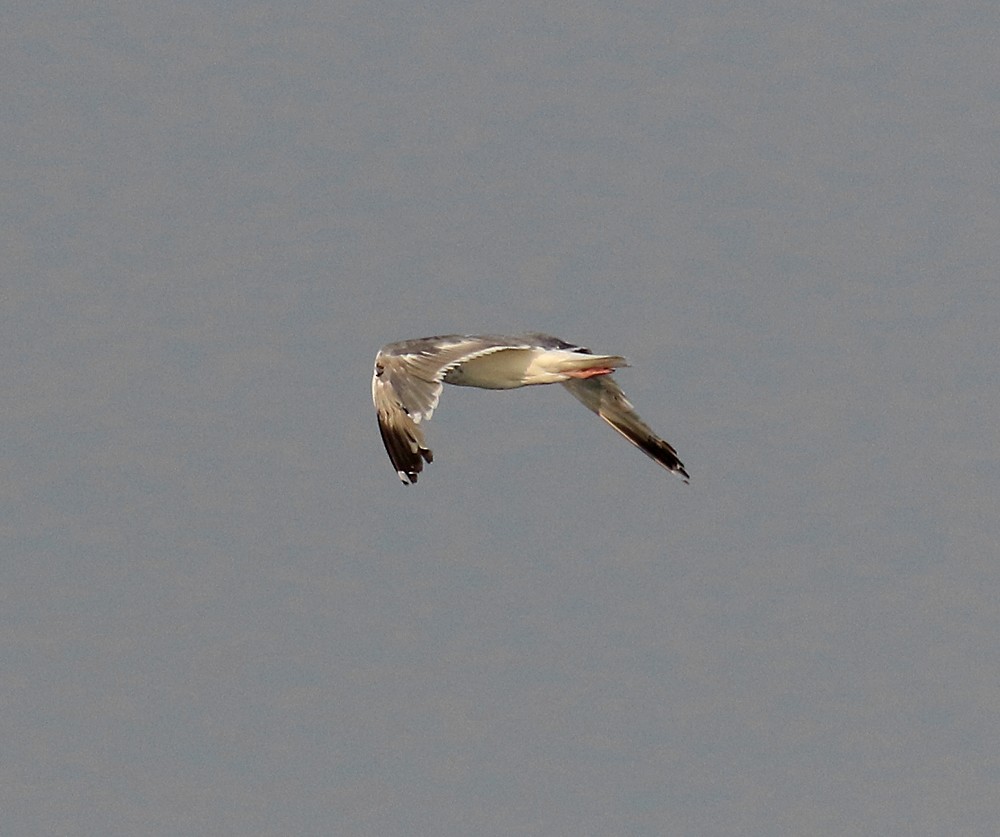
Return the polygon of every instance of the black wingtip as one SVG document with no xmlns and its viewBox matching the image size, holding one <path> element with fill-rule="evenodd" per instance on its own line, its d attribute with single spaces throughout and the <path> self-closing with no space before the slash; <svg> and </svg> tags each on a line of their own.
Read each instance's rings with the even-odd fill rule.
<svg viewBox="0 0 1000 837">
<path fill-rule="evenodd" d="M 690 477 L 683 464 L 679 459 L 674 449 L 670 444 L 655 436 L 647 438 L 629 438 L 645 453 L 663 467 L 682 478 L 685 483 L 690 484 Z"/>
<path fill-rule="evenodd" d="M 405 470 L 398 470 L 397 473 L 403 485 L 409 485 L 418 483 L 418 476 L 423 468 L 423 462 L 421 462 L 421 457 L 428 463 L 433 462 L 433 455 L 431 449 L 419 448 L 415 459 L 415 463 Z"/>
</svg>

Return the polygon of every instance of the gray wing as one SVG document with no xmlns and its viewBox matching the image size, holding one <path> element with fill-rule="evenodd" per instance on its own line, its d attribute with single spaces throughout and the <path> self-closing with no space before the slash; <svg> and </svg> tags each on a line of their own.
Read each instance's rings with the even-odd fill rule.
<svg viewBox="0 0 1000 837">
<path fill-rule="evenodd" d="M 657 435 L 641 420 L 617 383 L 609 374 L 585 379 L 576 379 L 564 382 L 563 386 L 586 407 L 595 413 L 626 439 L 666 469 L 679 475 L 688 483 L 689 476 L 673 447 Z"/>
<path fill-rule="evenodd" d="M 372 394 L 382 439 L 393 466 L 404 485 L 416 483 L 424 463 L 433 461 L 432 451 L 428 448 L 420 425 L 422 421 L 430 419 L 438 403 L 445 375 L 453 368 L 468 360 L 505 349 L 529 347 L 521 338 L 449 335 L 388 344 L 377 355 L 372 383 Z"/>
</svg>

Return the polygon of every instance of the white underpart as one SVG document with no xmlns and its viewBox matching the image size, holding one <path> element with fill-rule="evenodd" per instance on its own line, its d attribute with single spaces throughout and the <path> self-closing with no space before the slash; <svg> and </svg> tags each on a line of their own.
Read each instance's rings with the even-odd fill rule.
<svg viewBox="0 0 1000 837">
<path fill-rule="evenodd" d="M 458 365 L 446 374 L 445 381 L 453 385 L 493 389 L 508 389 L 534 385 L 559 383 L 575 377 L 569 373 L 578 371 L 582 368 L 601 367 L 603 360 L 621 364 L 621 359 L 614 356 L 596 356 L 572 351 L 548 349 L 507 349 L 468 360 Z"/>
<path fill-rule="evenodd" d="M 526 384 L 543 384 L 563 382 L 571 377 L 566 371 L 579 371 L 581 358 L 585 357 L 589 365 L 600 367 L 601 356 L 587 356 L 577 352 L 561 350 L 549 350 L 536 356 L 529 365 L 526 371 Z"/>
</svg>

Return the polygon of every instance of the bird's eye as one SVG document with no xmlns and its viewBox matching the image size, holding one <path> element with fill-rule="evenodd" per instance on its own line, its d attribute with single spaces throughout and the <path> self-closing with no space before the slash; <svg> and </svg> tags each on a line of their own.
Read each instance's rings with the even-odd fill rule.
<svg viewBox="0 0 1000 837">
<path fill-rule="evenodd" d="M 376 364 L 375 367 L 374 373 L 376 377 L 380 377 L 383 374 L 384 368 L 381 364 Z"/>
</svg>

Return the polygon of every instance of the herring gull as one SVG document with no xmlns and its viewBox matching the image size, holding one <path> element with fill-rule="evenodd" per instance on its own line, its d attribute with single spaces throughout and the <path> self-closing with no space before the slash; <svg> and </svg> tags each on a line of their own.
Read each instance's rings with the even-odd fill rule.
<svg viewBox="0 0 1000 837">
<path fill-rule="evenodd" d="M 577 399 L 657 463 L 687 481 L 689 476 L 672 446 L 657 435 L 641 420 L 610 373 L 629 364 L 622 356 L 594 354 L 588 349 L 539 332 L 516 336 L 487 335 L 481 336 L 448 335 L 415 339 L 388 344 L 380 350 L 375 360 L 372 394 L 381 435 L 392 464 L 403 484 L 416 483 L 425 463 L 433 462 L 432 451 L 428 448 L 420 425 L 431 418 L 444 384 L 490 389 L 509 389 L 532 385 L 560 383 Z"/>
</svg>

